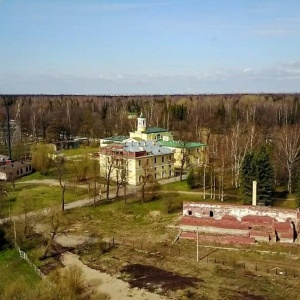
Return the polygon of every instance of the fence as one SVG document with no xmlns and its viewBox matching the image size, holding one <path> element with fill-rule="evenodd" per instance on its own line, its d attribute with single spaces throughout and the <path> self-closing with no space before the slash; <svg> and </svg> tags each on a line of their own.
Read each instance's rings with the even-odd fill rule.
<svg viewBox="0 0 300 300">
<path fill-rule="evenodd" d="M 117 239 L 113 238 L 106 241 L 104 245 L 104 249 L 108 251 L 116 245 L 121 245 L 133 249 L 137 251 L 144 251 L 150 254 L 158 256 L 167 256 L 178 257 L 187 259 L 196 260 L 197 256 L 196 249 L 192 250 L 183 249 L 178 245 L 162 245 L 146 242 L 142 240 L 135 240 Z M 209 250 L 208 252 L 199 257 L 199 262 L 206 263 L 212 263 L 229 267 L 236 269 L 247 269 L 248 271 L 266 273 L 271 275 L 286 276 L 293 278 L 299 278 L 299 272 L 294 269 L 289 269 L 285 267 L 280 267 L 275 265 L 265 264 L 261 262 L 245 261 L 231 261 L 221 258 L 213 257 L 216 252 L 221 249 L 214 249 L 204 248 Z M 246 274 L 245 274 L 245 276 L 251 276 Z"/>
<path fill-rule="evenodd" d="M 26 261 L 39 277 L 42 278 L 45 276 L 41 271 L 41 270 L 37 268 L 35 264 L 32 263 L 28 257 L 28 255 L 23 251 L 22 251 L 18 245 L 16 245 L 16 249 L 18 250 L 20 257 Z"/>
</svg>

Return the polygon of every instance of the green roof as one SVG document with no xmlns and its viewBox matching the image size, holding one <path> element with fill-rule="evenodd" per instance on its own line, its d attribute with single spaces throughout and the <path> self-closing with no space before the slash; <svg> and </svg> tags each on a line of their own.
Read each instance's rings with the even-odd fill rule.
<svg viewBox="0 0 300 300">
<path fill-rule="evenodd" d="M 157 127 L 149 127 L 142 133 L 148 133 L 146 134 L 151 133 L 155 133 L 168 132 L 168 130 L 163 128 Z"/>
<path fill-rule="evenodd" d="M 208 146 L 199 142 L 193 142 L 175 141 L 166 141 L 160 140 L 159 143 L 162 146 L 176 148 L 187 148 L 191 149 L 192 148 L 204 147 Z"/>
</svg>

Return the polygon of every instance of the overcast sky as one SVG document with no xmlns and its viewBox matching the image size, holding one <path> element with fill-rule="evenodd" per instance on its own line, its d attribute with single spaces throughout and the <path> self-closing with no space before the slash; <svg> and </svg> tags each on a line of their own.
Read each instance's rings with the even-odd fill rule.
<svg viewBox="0 0 300 300">
<path fill-rule="evenodd" d="M 47 0 L 0 0 L 0 93 L 28 93 L 73 94 L 150 94 L 260 92 L 300 92 L 300 0 L 294 0 Z"/>
</svg>

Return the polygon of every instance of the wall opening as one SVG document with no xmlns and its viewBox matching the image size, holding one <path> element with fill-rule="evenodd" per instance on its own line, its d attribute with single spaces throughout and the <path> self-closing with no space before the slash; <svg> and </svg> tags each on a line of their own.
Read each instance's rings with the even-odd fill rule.
<svg viewBox="0 0 300 300">
<path fill-rule="evenodd" d="M 213 217 L 214 216 L 213 211 L 210 211 L 209 214 L 210 217 Z"/>
<path fill-rule="evenodd" d="M 188 215 L 192 215 L 192 210 L 188 210 Z"/>
</svg>

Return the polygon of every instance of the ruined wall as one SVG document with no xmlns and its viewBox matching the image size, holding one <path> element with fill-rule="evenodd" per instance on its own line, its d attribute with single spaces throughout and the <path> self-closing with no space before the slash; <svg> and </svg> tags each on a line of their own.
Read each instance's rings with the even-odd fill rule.
<svg viewBox="0 0 300 300">
<path fill-rule="evenodd" d="M 199 218 L 208 218 L 210 217 L 219 220 L 226 216 L 231 216 L 235 218 L 239 221 L 241 221 L 243 217 L 250 216 L 255 216 L 264 217 L 266 216 L 274 218 L 279 222 L 285 222 L 289 219 L 298 225 L 297 210 L 295 209 L 282 209 L 270 207 L 262 206 L 250 206 L 213 204 L 203 203 L 183 202 L 183 216 L 193 216 Z M 299 212 L 298 215 L 299 218 Z"/>
<path fill-rule="evenodd" d="M 249 236 L 249 230 L 238 229 L 222 228 L 206 226 L 205 227 L 197 226 L 199 233 L 222 234 L 234 235 L 241 236 Z M 181 225 L 180 228 L 184 231 L 195 231 L 195 226 L 191 225 Z"/>
</svg>

